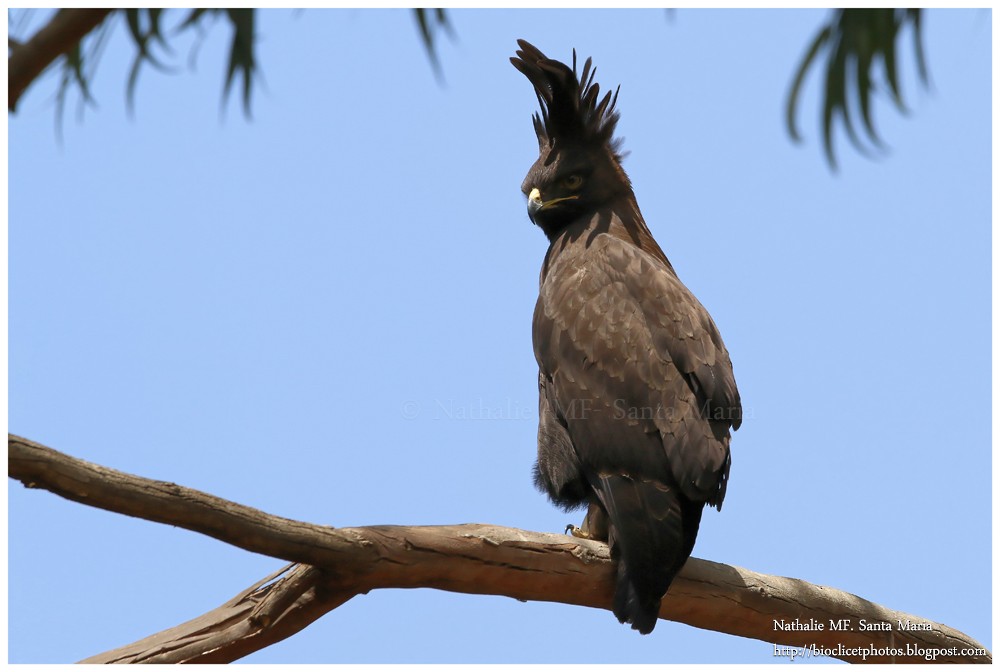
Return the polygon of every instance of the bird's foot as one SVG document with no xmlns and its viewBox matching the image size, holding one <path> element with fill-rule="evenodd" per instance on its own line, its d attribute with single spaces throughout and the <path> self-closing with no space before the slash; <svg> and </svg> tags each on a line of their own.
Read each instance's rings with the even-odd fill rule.
<svg viewBox="0 0 1000 672">
<path fill-rule="evenodd" d="M 590 534 L 581 528 L 577 527 L 572 524 L 566 526 L 565 532 L 577 538 L 586 539 L 590 540 L 594 538 Z"/>
</svg>

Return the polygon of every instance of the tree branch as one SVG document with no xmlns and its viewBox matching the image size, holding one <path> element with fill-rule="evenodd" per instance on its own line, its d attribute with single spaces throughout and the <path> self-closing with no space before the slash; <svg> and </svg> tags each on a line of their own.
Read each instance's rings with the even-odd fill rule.
<svg viewBox="0 0 1000 672">
<path fill-rule="evenodd" d="M 287 637 L 353 597 L 377 588 L 433 588 L 463 593 L 500 595 L 522 600 L 539 600 L 610 609 L 614 582 L 614 567 L 605 544 L 565 536 L 484 525 L 422 526 L 379 526 L 339 529 L 282 518 L 175 484 L 141 478 L 79 460 L 14 435 L 9 435 L 9 475 L 30 487 L 43 488 L 77 502 L 199 532 L 247 550 L 302 563 L 278 579 L 269 577 L 203 616 L 120 649 L 95 656 L 82 662 L 227 662 Z M 923 650 L 943 650 L 935 662 L 992 662 L 991 654 L 975 640 L 949 627 L 890 609 L 835 589 L 693 558 L 689 560 L 664 599 L 660 617 L 698 627 L 790 646 L 814 646 L 832 650 L 829 655 L 853 662 L 924 662 Z M 822 622 L 824 630 L 784 629 L 775 624 Z M 889 623 L 892 631 L 859 631 L 861 618 L 870 623 Z M 832 632 L 829 624 L 846 618 L 853 630 Z M 899 628 L 906 621 L 929 630 Z"/>
<path fill-rule="evenodd" d="M 21 96 L 31 83 L 55 60 L 78 44 L 82 38 L 99 25 L 114 9 L 62 9 L 28 41 L 14 45 L 9 42 L 8 75 L 8 109 L 13 112 Z"/>
<path fill-rule="evenodd" d="M 293 635 L 355 595 L 355 591 L 337 592 L 328 586 L 328 577 L 323 571 L 308 565 L 295 564 L 287 566 L 250 587 L 219 607 L 192 620 L 120 648 L 79 661 L 86 664 L 135 663 L 224 663 L 231 662 Z"/>
</svg>

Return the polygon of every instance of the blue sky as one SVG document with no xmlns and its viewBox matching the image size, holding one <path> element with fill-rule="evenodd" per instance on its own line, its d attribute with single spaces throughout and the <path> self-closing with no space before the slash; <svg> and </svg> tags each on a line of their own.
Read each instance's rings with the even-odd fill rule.
<svg viewBox="0 0 1000 672">
<path fill-rule="evenodd" d="M 731 353 L 747 416 L 733 443 L 733 465 L 725 509 L 706 512 L 694 556 L 835 587 L 952 626 L 991 646 L 991 363 L 991 11 L 927 11 L 924 39 L 934 88 L 918 87 L 908 34 L 902 38 L 903 90 L 912 113 L 902 117 L 880 92 L 874 117 L 891 151 L 870 161 L 838 141 L 841 171 L 832 175 L 821 156 L 817 71 L 808 79 L 799 120 L 806 144 L 794 146 L 783 126 L 783 104 L 794 70 L 826 11 L 674 11 L 451 11 L 457 40 L 439 47 L 445 85 L 436 83 L 408 11 L 270 11 L 259 16 L 259 57 L 264 78 L 246 122 L 235 100 L 219 115 L 228 28 L 215 25 L 188 71 L 189 38 L 178 39 L 174 76 L 146 69 L 139 78 L 134 119 L 125 112 L 124 85 L 133 53 L 119 24 L 92 87 L 99 106 L 78 122 L 72 104 L 56 141 L 51 76 L 30 90 L 9 122 L 9 430 L 95 463 L 204 490 L 276 514 L 328 525 L 486 523 L 557 532 L 583 515 L 561 513 L 532 488 L 538 392 L 529 328 L 546 239 L 527 219 L 519 184 L 538 153 L 529 118 L 537 104 L 528 82 L 507 62 L 522 37 L 556 58 L 593 55 L 601 88 L 618 85 L 627 169 L 648 224 L 680 275 L 714 316 Z M 96 510 L 9 482 L 9 661 L 71 662 L 130 642 L 208 611 L 283 564 L 185 531 Z M 600 610 L 422 590 L 383 590 L 355 598 L 293 638 L 246 658 L 246 662 L 774 662 L 771 645 L 662 621 L 642 638 Z"/>
</svg>

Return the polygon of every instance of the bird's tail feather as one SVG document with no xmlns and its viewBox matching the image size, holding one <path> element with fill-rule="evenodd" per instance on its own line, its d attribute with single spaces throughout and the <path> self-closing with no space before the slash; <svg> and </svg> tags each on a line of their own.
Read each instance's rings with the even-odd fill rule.
<svg viewBox="0 0 1000 672">
<path fill-rule="evenodd" d="M 676 487 L 653 481 L 638 480 L 626 475 L 598 475 L 592 485 L 609 519 L 609 544 L 618 561 L 617 582 L 613 606 L 614 613 L 620 622 L 628 623 L 642 634 L 648 634 L 655 626 L 662 598 L 693 549 L 703 506 L 686 499 Z"/>
</svg>

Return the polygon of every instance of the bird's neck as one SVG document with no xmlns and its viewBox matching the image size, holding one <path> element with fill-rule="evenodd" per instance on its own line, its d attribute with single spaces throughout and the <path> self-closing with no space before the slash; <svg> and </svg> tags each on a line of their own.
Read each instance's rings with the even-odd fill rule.
<svg viewBox="0 0 1000 672">
<path fill-rule="evenodd" d="M 629 193 L 611 202 L 590 215 L 582 217 L 550 236 L 550 244 L 542 268 L 542 281 L 557 257 L 575 250 L 579 251 L 590 246 L 599 234 L 607 234 L 618 238 L 645 251 L 662 262 L 673 273 L 674 269 L 646 225 L 633 194 Z"/>
<path fill-rule="evenodd" d="M 661 261 L 673 272 L 672 265 L 646 225 L 634 195 L 630 192 L 627 197 L 621 199 L 615 209 L 616 217 L 612 220 L 620 223 L 620 227 L 612 227 L 610 233 L 642 249 Z"/>
</svg>

